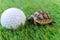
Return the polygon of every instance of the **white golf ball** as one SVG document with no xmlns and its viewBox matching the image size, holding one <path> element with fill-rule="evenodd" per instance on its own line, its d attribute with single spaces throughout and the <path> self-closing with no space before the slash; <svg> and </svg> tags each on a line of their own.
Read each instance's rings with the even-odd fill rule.
<svg viewBox="0 0 60 40">
<path fill-rule="evenodd" d="M 26 17 L 22 10 L 21 10 L 17 8 L 10 8 L 6 10 L 2 13 L 1 18 L 1 23 L 2 27 L 4 27 L 8 29 L 12 29 L 10 28 L 14 29 L 17 29 L 19 25 L 22 25 L 20 24 L 24 25 L 26 20 Z"/>
</svg>

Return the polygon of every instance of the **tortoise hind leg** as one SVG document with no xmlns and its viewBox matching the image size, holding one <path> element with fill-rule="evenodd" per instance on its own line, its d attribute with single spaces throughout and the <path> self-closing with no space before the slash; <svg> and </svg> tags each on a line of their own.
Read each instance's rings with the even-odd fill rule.
<svg viewBox="0 0 60 40">
<path fill-rule="evenodd" d="M 48 24 L 51 25 L 52 25 L 56 22 L 52 22 L 50 23 Z"/>
<path fill-rule="evenodd" d="M 52 22 L 48 24 L 50 25 L 54 24 L 52 23 Z"/>
</svg>

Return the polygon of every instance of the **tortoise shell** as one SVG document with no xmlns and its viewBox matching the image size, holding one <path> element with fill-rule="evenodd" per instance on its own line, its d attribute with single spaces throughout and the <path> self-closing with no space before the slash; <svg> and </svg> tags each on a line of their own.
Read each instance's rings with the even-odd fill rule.
<svg viewBox="0 0 60 40">
<path fill-rule="evenodd" d="M 39 24 L 43 25 L 52 23 L 52 19 L 50 15 L 49 16 L 48 12 L 40 11 L 35 12 L 33 15 L 31 15 L 28 20 L 28 21 L 35 24 Z"/>
</svg>

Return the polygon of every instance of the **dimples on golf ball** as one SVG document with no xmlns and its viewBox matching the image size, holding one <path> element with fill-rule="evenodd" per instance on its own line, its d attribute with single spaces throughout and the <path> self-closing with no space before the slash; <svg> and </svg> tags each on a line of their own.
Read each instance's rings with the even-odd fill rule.
<svg viewBox="0 0 60 40">
<path fill-rule="evenodd" d="M 1 20 L 1 25 L 6 28 L 11 29 L 11 28 L 15 29 L 19 28 L 17 27 L 22 24 L 23 26 L 25 24 L 26 18 L 25 14 L 23 13 L 24 12 L 17 8 L 10 8 L 6 10 L 2 13 Z"/>
</svg>

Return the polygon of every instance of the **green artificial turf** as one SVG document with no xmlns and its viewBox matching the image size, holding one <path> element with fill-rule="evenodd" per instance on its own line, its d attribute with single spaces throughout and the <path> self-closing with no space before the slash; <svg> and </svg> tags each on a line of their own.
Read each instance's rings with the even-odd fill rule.
<svg viewBox="0 0 60 40">
<path fill-rule="evenodd" d="M 0 17 L 4 10 L 5 10 L 9 8 L 14 7 L 21 9 L 23 11 L 24 11 L 25 14 L 28 19 L 29 15 L 30 17 L 31 15 L 32 14 L 36 11 L 41 10 L 49 12 L 49 14 L 50 14 L 52 18 L 55 23 L 53 23 L 53 25 L 37 26 L 32 24 L 31 24 L 28 22 L 27 21 L 24 27 L 22 26 L 21 26 L 16 30 L 10 30 L 3 28 L 2 27 L 0 24 L 0 40 L 60 40 L 60 0 L 0 0 Z"/>
</svg>

